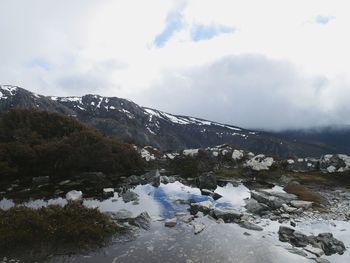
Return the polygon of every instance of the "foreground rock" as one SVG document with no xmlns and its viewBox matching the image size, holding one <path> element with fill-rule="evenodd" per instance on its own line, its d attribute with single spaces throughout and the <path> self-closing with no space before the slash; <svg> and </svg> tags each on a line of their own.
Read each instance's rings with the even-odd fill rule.
<svg viewBox="0 0 350 263">
<path fill-rule="evenodd" d="M 177 220 L 175 216 L 174 218 L 168 219 L 165 220 L 165 224 L 163 224 L 167 227 L 172 227 L 176 226 L 177 222 Z"/>
<path fill-rule="evenodd" d="M 129 190 L 123 194 L 122 193 L 122 197 L 123 201 L 127 203 L 127 202 L 136 201 L 138 200 L 139 196 L 139 195 L 134 192 L 130 190 Z"/>
<path fill-rule="evenodd" d="M 226 223 L 230 223 L 239 221 L 240 217 L 241 219 L 242 214 L 236 210 L 232 209 L 228 209 L 214 208 L 211 213 L 214 218 L 217 219 L 221 219 Z"/>
<path fill-rule="evenodd" d="M 196 203 L 191 203 L 190 206 L 190 212 L 192 215 L 196 215 L 198 212 L 202 212 L 204 214 L 209 214 L 213 206 L 213 204 L 212 202 L 208 200 L 209 201 L 204 201 Z"/>
<path fill-rule="evenodd" d="M 328 256 L 337 253 L 342 255 L 346 249 L 343 242 L 338 240 L 330 233 L 322 233 L 317 236 L 308 236 L 292 228 L 284 226 L 280 226 L 279 231 L 279 240 L 283 242 L 288 242 L 294 246 L 299 247 L 306 247 L 307 251 L 316 255 L 316 256 L 320 256 L 323 254 L 319 251 L 321 250 Z"/>
<path fill-rule="evenodd" d="M 138 216 L 134 218 L 130 218 L 128 222 L 129 222 L 130 225 L 133 225 L 143 229 L 148 230 L 150 229 L 151 222 L 151 218 L 147 212 L 142 212 L 142 213 L 138 215 Z"/>
</svg>

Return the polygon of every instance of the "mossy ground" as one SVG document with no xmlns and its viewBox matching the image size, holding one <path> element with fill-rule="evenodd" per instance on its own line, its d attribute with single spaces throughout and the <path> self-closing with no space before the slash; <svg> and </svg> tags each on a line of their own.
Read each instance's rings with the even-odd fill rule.
<svg viewBox="0 0 350 263">
<path fill-rule="evenodd" d="M 27 248 L 44 245 L 43 244 L 54 247 L 73 245 L 78 248 L 86 248 L 90 245 L 102 245 L 110 237 L 118 231 L 117 225 L 106 215 L 100 212 L 96 209 L 87 208 L 80 204 L 76 203 L 70 203 L 65 206 L 52 205 L 38 209 L 34 209 L 26 207 L 14 207 L 8 210 L 4 210 L 0 209 L 0 251 L 2 253 L 21 248 Z"/>
</svg>

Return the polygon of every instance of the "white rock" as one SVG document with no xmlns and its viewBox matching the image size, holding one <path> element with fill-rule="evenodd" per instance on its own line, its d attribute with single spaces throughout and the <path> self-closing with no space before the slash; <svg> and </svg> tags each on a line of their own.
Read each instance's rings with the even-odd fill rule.
<svg viewBox="0 0 350 263">
<path fill-rule="evenodd" d="M 293 207 L 307 209 L 311 208 L 311 207 L 313 203 L 314 202 L 304 201 L 298 200 L 294 200 L 289 203 L 293 206 Z"/>
<path fill-rule="evenodd" d="M 112 193 L 114 193 L 114 188 L 104 188 L 103 191 L 105 194 Z"/>
<path fill-rule="evenodd" d="M 235 160 L 240 160 L 243 156 L 243 151 L 238 150 L 234 150 L 232 154 L 232 159 Z"/>
<path fill-rule="evenodd" d="M 183 155 L 188 156 L 194 157 L 194 156 L 198 155 L 199 149 L 187 149 L 183 151 Z"/>
<path fill-rule="evenodd" d="M 172 227 L 176 226 L 177 222 L 177 218 L 175 216 L 174 218 L 168 219 L 165 220 L 165 226 L 168 227 Z"/>
<path fill-rule="evenodd" d="M 66 195 L 67 202 L 68 201 L 78 201 L 82 200 L 82 195 L 83 195 L 82 191 L 73 190 L 69 192 Z"/>
</svg>

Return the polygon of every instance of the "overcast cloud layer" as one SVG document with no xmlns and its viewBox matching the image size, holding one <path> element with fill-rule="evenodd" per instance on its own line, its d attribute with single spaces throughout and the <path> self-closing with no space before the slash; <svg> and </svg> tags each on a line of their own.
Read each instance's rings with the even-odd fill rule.
<svg viewBox="0 0 350 263">
<path fill-rule="evenodd" d="M 17 85 L 45 95 L 80 95 L 91 93 L 128 98 L 142 105 L 160 109 L 168 112 L 205 118 L 250 128 L 278 129 L 308 127 L 332 124 L 350 124 L 350 107 L 348 101 L 350 97 L 350 59 L 348 31 L 350 20 L 347 0 L 285 0 L 247 0 L 243 1 L 225 0 L 150 0 L 146 1 L 130 0 L 126 1 L 110 0 L 34 0 L 28 1 L 14 0 L 0 1 L 0 83 Z"/>
</svg>

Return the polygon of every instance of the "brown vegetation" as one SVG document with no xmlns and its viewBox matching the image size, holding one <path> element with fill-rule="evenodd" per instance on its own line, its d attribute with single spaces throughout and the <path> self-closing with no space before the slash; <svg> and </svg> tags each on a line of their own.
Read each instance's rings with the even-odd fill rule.
<svg viewBox="0 0 350 263">
<path fill-rule="evenodd" d="M 302 185 L 298 184 L 289 184 L 283 188 L 288 193 L 297 195 L 299 198 L 305 201 L 310 201 L 318 203 L 320 203 L 324 200 L 323 199 L 319 194 L 314 192 L 308 188 Z"/>
</svg>

